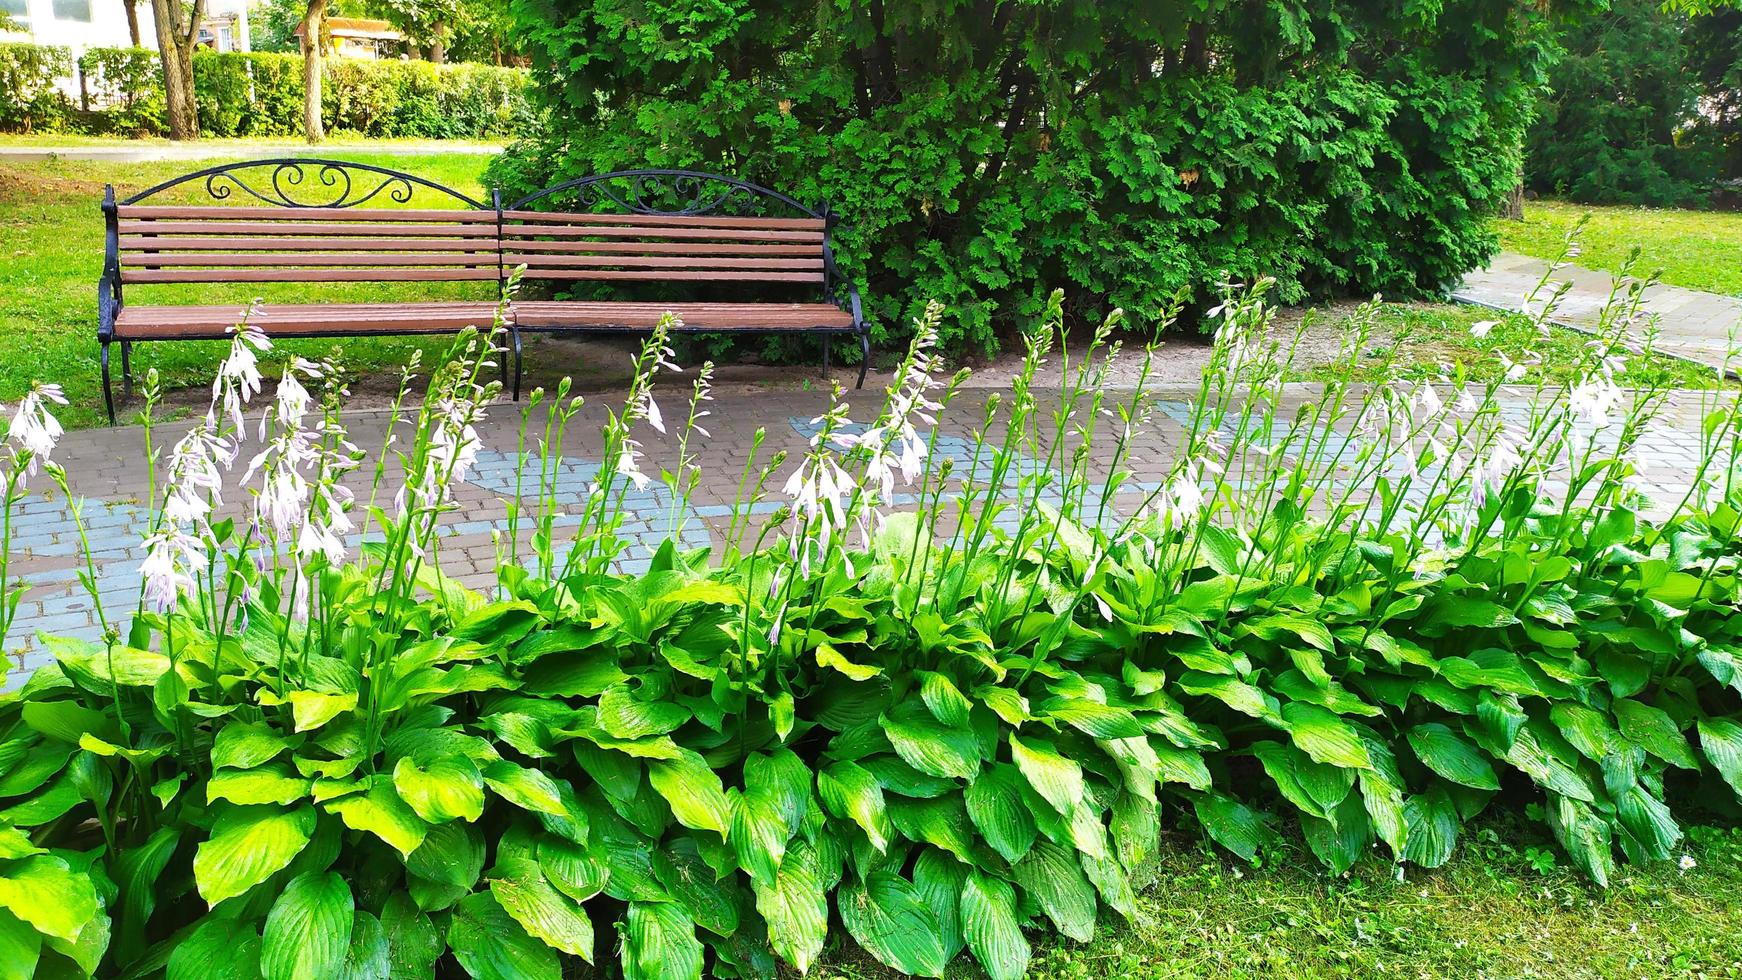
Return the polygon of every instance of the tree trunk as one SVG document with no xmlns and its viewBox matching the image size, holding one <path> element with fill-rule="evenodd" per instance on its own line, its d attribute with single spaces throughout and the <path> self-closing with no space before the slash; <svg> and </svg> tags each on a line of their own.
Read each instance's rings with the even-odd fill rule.
<svg viewBox="0 0 1742 980">
<path fill-rule="evenodd" d="M 1520 166 L 1516 175 L 1514 185 L 1508 194 L 1504 209 L 1503 216 L 1510 220 L 1520 221 L 1524 220 L 1524 207 L 1525 193 L 1522 166 Z"/>
<path fill-rule="evenodd" d="M 203 16 L 205 0 L 195 0 L 191 15 L 184 17 L 181 0 L 152 0 L 156 35 L 164 74 L 164 85 L 170 138 L 174 140 L 193 140 L 199 137 L 197 106 L 194 88 L 192 57 L 199 23 Z"/>
<path fill-rule="evenodd" d="M 308 0 L 304 22 L 305 135 L 309 144 L 316 144 L 324 140 L 324 127 L 322 117 L 322 54 L 321 36 L 327 0 Z"/>
<path fill-rule="evenodd" d="M 129 32 L 131 46 L 137 48 L 142 46 L 137 10 L 137 0 L 123 0 L 124 10 Z"/>
</svg>

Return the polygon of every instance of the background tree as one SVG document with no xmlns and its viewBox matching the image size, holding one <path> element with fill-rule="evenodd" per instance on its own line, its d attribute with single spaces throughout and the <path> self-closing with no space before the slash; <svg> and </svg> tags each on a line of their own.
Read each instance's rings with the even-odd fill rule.
<svg viewBox="0 0 1742 980">
<path fill-rule="evenodd" d="M 1615 0 L 1610 9 L 1573 26 L 1563 38 L 1564 53 L 1549 75 L 1549 92 L 1530 131 L 1527 149 L 1527 180 L 1532 189 L 1590 203 L 1634 203 L 1661 206 L 1697 203 L 1708 191 L 1714 168 L 1710 155 L 1683 145 L 1677 138 L 1696 118 L 1703 89 L 1700 78 L 1689 70 L 1689 15 L 1663 9 L 1656 0 Z"/>
<path fill-rule="evenodd" d="M 305 0 L 263 0 L 248 7 L 252 49 L 260 52 L 291 53 L 300 52 L 300 42 L 296 32 L 306 12 Z"/>
<path fill-rule="evenodd" d="M 181 0 L 151 0 L 158 46 L 163 69 L 167 120 L 170 138 L 174 140 L 190 140 L 199 138 L 199 125 L 193 73 L 193 55 L 199 25 L 204 16 L 205 0 L 193 0 L 191 7 L 185 7 Z"/>
<path fill-rule="evenodd" d="M 302 49 L 304 60 L 304 134 L 308 144 L 318 144 L 324 140 L 324 124 L 322 114 L 322 61 L 325 42 L 324 28 L 327 0 L 307 0 L 302 23 Z"/>
<path fill-rule="evenodd" d="M 142 47 L 142 41 L 137 12 L 137 0 L 123 0 L 124 13 L 129 31 L 130 43 L 133 48 Z"/>
<path fill-rule="evenodd" d="M 1698 80 L 1701 88 L 1699 112 L 1689 136 L 1692 141 L 1710 151 L 1716 158 L 1718 176 L 1732 180 L 1742 180 L 1742 9 L 1725 9 L 1692 19 L 1686 35 L 1690 71 Z M 1742 187 L 1735 190 L 1738 205 L 1742 205 Z"/>
</svg>

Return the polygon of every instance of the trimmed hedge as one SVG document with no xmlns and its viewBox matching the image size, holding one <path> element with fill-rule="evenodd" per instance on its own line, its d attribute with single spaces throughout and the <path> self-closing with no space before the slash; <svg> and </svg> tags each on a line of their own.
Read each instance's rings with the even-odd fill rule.
<svg viewBox="0 0 1742 980">
<path fill-rule="evenodd" d="M 324 65 L 323 114 L 329 129 L 374 137 L 441 138 L 489 138 L 512 135 L 529 116 L 526 74 L 522 70 L 469 63 L 442 65 L 420 61 L 370 61 L 332 57 Z M 22 44 L 0 45 L 0 132 L 52 131 L 148 136 L 165 134 L 164 97 L 156 54 L 146 49 L 92 48 L 76 61 L 84 82 L 85 108 L 56 87 L 57 80 L 73 78 L 74 62 L 66 49 Z M 304 91 L 300 56 L 283 54 L 199 52 L 193 58 L 201 132 L 211 137 L 301 135 Z"/>
</svg>

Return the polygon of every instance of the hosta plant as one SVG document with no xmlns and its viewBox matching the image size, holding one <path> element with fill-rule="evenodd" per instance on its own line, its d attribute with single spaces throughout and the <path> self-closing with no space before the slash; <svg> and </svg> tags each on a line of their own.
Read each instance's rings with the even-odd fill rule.
<svg viewBox="0 0 1742 980">
<path fill-rule="evenodd" d="M 338 366 L 291 361 L 263 407 L 257 355 L 271 344 L 251 321 L 238 330 L 206 416 L 153 458 L 153 518 L 138 607 L 105 611 L 102 642 L 40 637 L 56 659 L 0 703 L 0 974 L 141 977 L 559 977 L 581 961 L 625 978 L 764 977 L 812 969 L 833 943 L 852 942 L 901 973 L 935 976 L 966 954 L 998 980 L 1022 976 L 1036 930 L 1088 941 L 1108 915 L 1134 914 L 1133 884 L 1166 826 L 1197 828 L 1240 859 L 1295 833 L 1333 873 L 1364 859 L 1432 869 L 1455 854 L 1465 822 L 1490 805 L 1539 812 L 1568 856 L 1600 884 L 1619 862 L 1677 854 L 1680 809 L 1742 791 L 1742 617 L 1738 616 L 1737 402 L 1710 399 L 1694 486 L 1646 514 L 1631 459 L 1666 393 L 1623 388 L 1642 283 L 1620 285 L 1574 389 L 1467 382 L 1456 366 L 1438 383 L 1286 385 L 1296 336 L 1276 332 L 1261 284 L 1226 289 L 1217 342 L 1165 476 L 1135 483 L 1133 449 L 1158 424 L 1152 395 L 1103 387 L 1117 317 L 1070 351 L 1058 299 L 1027 338 L 1024 371 L 983 409 L 965 470 L 936 450 L 936 420 L 964 389 L 932 376 L 932 310 L 873 417 L 857 424 L 838 400 L 800 457 L 755 456 L 739 475 L 740 501 L 713 550 L 661 546 L 641 574 L 616 573 L 627 489 L 662 478 L 679 506 L 696 484 L 693 441 L 707 438 L 708 370 L 688 387 L 687 411 L 663 413 L 658 397 L 676 369 L 662 328 L 642 347 L 628 399 L 597 415 L 562 391 L 534 398 L 521 420 L 524 492 L 510 507 L 497 585 L 474 592 L 443 575 L 438 525 L 478 450 L 477 422 L 496 405 L 489 332 L 463 334 L 373 459 L 347 439 Z M 37 481 L 66 479 L 53 464 L 52 388 L 18 408 L 6 511 Z M 585 417 L 600 423 L 606 464 L 579 500 L 558 499 L 554 446 Z M 1533 321 L 1495 333 L 1495 356 L 1525 365 Z M 1374 306 L 1347 326 L 1349 361 L 1366 349 Z M 650 474 L 649 428 L 680 448 Z M 1034 380 L 1050 358 L 1063 381 L 1043 392 Z"/>
</svg>

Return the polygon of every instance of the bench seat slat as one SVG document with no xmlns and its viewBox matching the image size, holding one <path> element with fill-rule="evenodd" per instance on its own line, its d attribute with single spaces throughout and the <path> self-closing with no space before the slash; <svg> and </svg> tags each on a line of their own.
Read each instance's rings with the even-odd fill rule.
<svg viewBox="0 0 1742 980">
<path fill-rule="evenodd" d="M 495 210 L 447 209 L 350 208 L 297 208 L 278 206 L 237 206 L 119 205 L 116 211 L 121 219 L 266 219 L 274 221 L 317 221 L 458 222 L 494 226 L 497 218 Z"/>
<path fill-rule="evenodd" d="M 527 278 L 549 279 L 650 281 L 785 282 L 821 284 L 825 279 L 821 272 L 685 270 L 558 269 L 540 268 L 527 270 Z"/>
<path fill-rule="evenodd" d="M 560 239 L 554 240 L 509 238 L 503 245 L 510 250 L 563 254 L 703 255 L 784 256 L 820 256 L 823 252 L 818 244 L 696 242 L 657 242 L 610 240 Z"/>
<path fill-rule="evenodd" d="M 821 303 L 680 303 L 577 301 L 525 301 L 512 304 L 514 323 L 522 330 L 632 331 L 652 329 L 667 311 L 683 319 L 685 330 L 700 331 L 762 330 L 851 330 L 851 315 L 832 305 Z"/>
<path fill-rule="evenodd" d="M 347 333 L 448 333 L 474 325 L 486 330 L 494 319 L 496 304 L 487 302 L 432 302 L 408 304 L 370 304 L 264 305 L 256 324 L 273 336 L 314 336 Z M 242 318 L 242 305 L 214 306 L 125 306 L 116 318 L 116 338 L 128 340 L 220 339 Z"/>
</svg>

